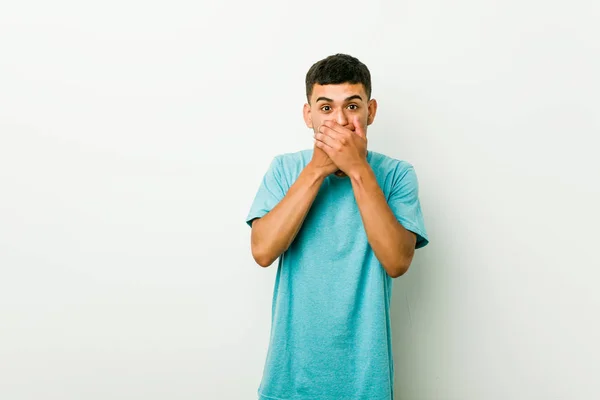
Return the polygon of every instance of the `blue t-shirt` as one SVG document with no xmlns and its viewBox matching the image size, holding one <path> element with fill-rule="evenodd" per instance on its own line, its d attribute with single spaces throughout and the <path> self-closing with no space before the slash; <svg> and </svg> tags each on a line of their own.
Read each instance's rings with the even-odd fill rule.
<svg viewBox="0 0 600 400">
<path fill-rule="evenodd" d="M 262 379 L 258 389 L 259 400 L 393 400 L 394 367 L 391 336 L 390 307 L 393 279 L 388 275 L 375 256 L 369 244 L 349 178 L 332 175 L 325 179 L 293 243 L 279 258 L 273 296 L 270 341 Z M 389 206 L 403 226 L 417 235 L 416 249 L 425 246 L 428 240 L 418 195 L 418 182 L 413 165 L 369 150 L 367 159 L 387 199 Z M 276 156 L 265 174 L 246 221 L 251 227 L 253 219 L 263 217 L 282 199 L 312 157 L 313 148 Z"/>
</svg>

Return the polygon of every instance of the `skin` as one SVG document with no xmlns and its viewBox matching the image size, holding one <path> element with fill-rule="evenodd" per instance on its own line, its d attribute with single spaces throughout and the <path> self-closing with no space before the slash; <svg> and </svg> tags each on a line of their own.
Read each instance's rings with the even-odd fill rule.
<svg viewBox="0 0 600 400">
<path fill-rule="evenodd" d="M 367 126 L 373 123 L 377 109 L 376 99 L 367 99 L 363 84 L 344 83 L 336 85 L 314 85 L 310 103 L 304 105 L 304 118 L 308 127 L 314 130 L 315 148 L 314 155 L 325 167 L 323 174 L 335 168 L 329 164 L 337 165 L 336 174 L 348 176 L 351 181 L 353 190 L 369 242 L 377 258 L 390 276 L 399 277 L 407 271 L 413 259 L 416 240 L 416 235 L 402 226 L 392 212 L 371 168 L 366 159 L 367 151 Z"/>
<path fill-rule="evenodd" d="M 351 84 L 345 83 L 337 85 L 324 85 L 314 84 L 310 102 L 304 105 L 303 114 L 306 125 L 313 130 L 315 136 L 320 133 L 323 125 L 331 127 L 330 122 L 335 122 L 339 125 L 353 131 L 357 128 L 353 120 L 358 117 L 358 123 L 366 133 L 366 126 L 373 122 L 377 111 L 377 101 L 373 99 L 368 100 L 363 84 Z M 336 164 L 327 155 L 324 150 L 315 143 L 314 157 L 324 165 L 331 167 L 338 176 L 346 176 L 345 172 L 340 168 L 335 168 Z M 366 142 L 361 146 L 362 154 L 366 159 Z"/>
<path fill-rule="evenodd" d="M 309 103 L 305 104 L 303 114 L 307 126 L 313 130 L 315 141 L 313 157 L 280 202 L 266 215 L 253 221 L 251 239 L 252 254 L 256 262 L 263 267 L 269 266 L 290 246 L 299 230 L 325 178 L 333 173 L 350 179 L 368 240 L 376 256 L 389 276 L 397 278 L 407 271 L 412 261 L 417 236 L 403 227 L 392 212 L 371 168 L 366 159 L 367 151 L 366 129 L 374 120 L 377 108 L 377 101 L 367 98 L 363 85 L 345 83 L 333 85 L 314 85 Z"/>
</svg>

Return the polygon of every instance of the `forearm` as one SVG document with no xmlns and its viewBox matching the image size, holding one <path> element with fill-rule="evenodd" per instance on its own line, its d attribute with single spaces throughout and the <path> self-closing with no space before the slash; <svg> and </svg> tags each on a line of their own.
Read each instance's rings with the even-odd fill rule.
<svg viewBox="0 0 600 400">
<path fill-rule="evenodd" d="M 263 267 L 268 267 L 290 246 L 297 234 L 325 178 L 322 172 L 309 163 L 304 169 L 281 201 L 269 212 L 261 218 L 253 221 L 251 237 L 252 254 L 256 262 Z"/>
<path fill-rule="evenodd" d="M 416 238 L 413 233 L 405 229 L 399 222 L 387 203 L 385 196 L 378 183 L 374 173 L 369 165 L 365 164 L 350 173 L 353 190 L 362 219 L 369 243 L 375 255 L 389 275 L 395 278 L 406 272 L 413 258 Z"/>
</svg>

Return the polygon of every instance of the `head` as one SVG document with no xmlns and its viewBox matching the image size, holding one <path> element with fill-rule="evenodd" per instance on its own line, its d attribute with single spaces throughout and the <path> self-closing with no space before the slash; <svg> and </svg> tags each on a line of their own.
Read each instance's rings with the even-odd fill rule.
<svg viewBox="0 0 600 400">
<path fill-rule="evenodd" d="M 344 126 L 354 130 L 353 119 L 357 115 L 360 124 L 366 132 L 367 126 L 373 122 L 377 108 L 377 103 L 375 99 L 371 99 L 371 79 L 369 69 L 356 58 L 345 54 L 336 54 L 319 61 L 311 66 L 306 76 L 306 90 L 307 102 L 304 106 L 304 119 L 308 127 L 316 131 L 324 120 L 333 120 Z"/>
</svg>

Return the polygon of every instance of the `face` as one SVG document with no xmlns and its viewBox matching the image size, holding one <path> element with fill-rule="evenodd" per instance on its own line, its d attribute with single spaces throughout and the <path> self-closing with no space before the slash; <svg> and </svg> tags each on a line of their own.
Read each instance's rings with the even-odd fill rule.
<svg viewBox="0 0 600 400">
<path fill-rule="evenodd" d="M 366 132 L 367 126 L 371 124 L 375 117 L 377 107 L 377 103 L 375 99 L 367 100 L 366 92 L 363 85 L 359 83 L 357 84 L 344 83 L 338 84 L 323 85 L 315 84 L 311 95 L 310 102 L 304 105 L 304 116 L 305 122 L 309 128 L 316 132 L 322 123 L 327 120 L 332 120 L 345 127 L 354 130 L 353 119 L 357 115 L 360 124 Z"/>
</svg>

